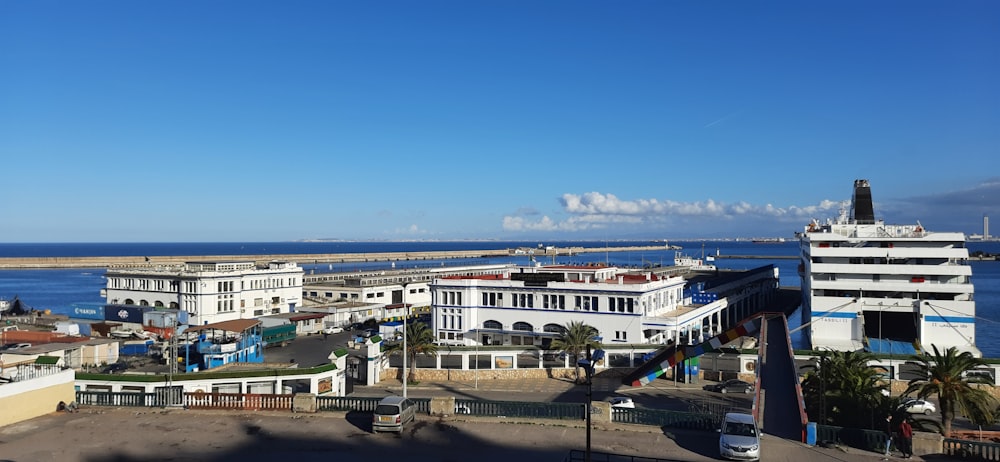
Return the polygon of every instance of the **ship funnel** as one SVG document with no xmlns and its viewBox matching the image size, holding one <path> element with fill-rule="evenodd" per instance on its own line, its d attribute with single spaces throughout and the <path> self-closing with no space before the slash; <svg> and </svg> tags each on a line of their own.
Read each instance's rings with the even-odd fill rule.
<svg viewBox="0 0 1000 462">
<path fill-rule="evenodd" d="M 863 179 L 859 179 L 854 181 L 854 193 L 852 199 L 850 219 L 852 223 L 859 224 L 875 224 L 875 219 L 870 186 L 868 180 Z"/>
</svg>

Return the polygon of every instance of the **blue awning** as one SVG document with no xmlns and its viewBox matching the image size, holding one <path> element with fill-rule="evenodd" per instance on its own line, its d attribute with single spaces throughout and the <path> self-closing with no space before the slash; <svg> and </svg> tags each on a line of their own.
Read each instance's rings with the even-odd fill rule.
<svg viewBox="0 0 1000 462">
<path fill-rule="evenodd" d="M 912 343 L 896 340 L 873 338 L 868 338 L 865 350 L 872 353 L 885 353 L 892 354 L 913 355 L 918 354 Z"/>
</svg>

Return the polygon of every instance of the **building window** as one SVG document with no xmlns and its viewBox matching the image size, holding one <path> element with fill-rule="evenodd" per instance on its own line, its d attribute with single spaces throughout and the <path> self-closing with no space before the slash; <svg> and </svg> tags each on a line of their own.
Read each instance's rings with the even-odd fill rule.
<svg viewBox="0 0 1000 462">
<path fill-rule="evenodd" d="M 519 331 L 523 331 L 532 332 L 534 327 L 530 324 L 525 322 L 515 322 L 513 325 L 513 330 Z"/>
<path fill-rule="evenodd" d="M 500 322 L 493 320 L 488 320 L 483 323 L 483 328 L 485 329 L 502 330 L 502 325 Z"/>
</svg>

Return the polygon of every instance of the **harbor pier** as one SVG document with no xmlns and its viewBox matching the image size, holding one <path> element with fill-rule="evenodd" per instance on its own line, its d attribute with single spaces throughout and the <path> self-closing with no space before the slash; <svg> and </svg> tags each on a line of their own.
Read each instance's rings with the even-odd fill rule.
<svg viewBox="0 0 1000 462">
<path fill-rule="evenodd" d="M 345 263 L 391 261 L 407 261 L 511 257 L 526 257 L 549 258 L 555 256 L 569 256 L 590 253 L 652 251 L 668 250 L 664 245 L 652 246 L 610 247 L 559 247 L 532 248 L 403 252 L 308 254 L 223 255 L 154 256 L 91 256 L 69 257 L 0 257 L 0 269 L 54 269 L 77 268 L 113 268 L 181 265 L 187 262 L 204 261 L 242 261 L 253 260 L 259 263 L 274 261 L 293 261 L 301 263 Z"/>
</svg>

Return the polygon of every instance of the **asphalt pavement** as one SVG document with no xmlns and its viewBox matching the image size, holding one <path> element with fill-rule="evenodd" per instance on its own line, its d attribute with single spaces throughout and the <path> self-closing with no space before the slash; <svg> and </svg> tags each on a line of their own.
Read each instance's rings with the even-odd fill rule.
<svg viewBox="0 0 1000 462">
<path fill-rule="evenodd" d="M 570 450 L 585 450 L 587 428 L 583 420 L 513 420 L 461 416 L 439 417 L 421 415 L 400 434 L 371 434 L 371 413 L 325 412 L 314 414 L 249 411 L 200 411 L 180 409 L 110 408 L 85 406 L 77 413 L 55 413 L 0 428 L 0 458 L 5 461 L 116 462 L 164 461 L 243 462 L 290 460 L 301 462 L 340 460 L 385 460 L 393 456 L 409 462 L 447 462 L 472 459 L 478 462 L 541 461 L 564 461 Z M 618 425 L 607 428 L 594 425 L 590 428 L 592 452 L 682 461 L 718 460 L 718 436 L 713 432 L 678 431 L 650 426 Z M 762 442 L 762 461 L 873 462 L 882 459 L 880 454 L 856 450 L 825 449 L 764 435 Z"/>
</svg>

